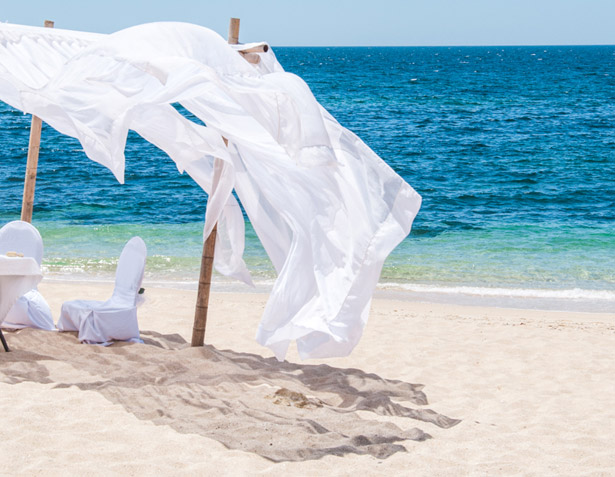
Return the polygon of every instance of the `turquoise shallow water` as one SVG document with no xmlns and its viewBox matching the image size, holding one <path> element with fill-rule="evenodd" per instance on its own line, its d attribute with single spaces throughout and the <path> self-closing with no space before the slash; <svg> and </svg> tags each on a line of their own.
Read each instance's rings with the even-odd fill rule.
<svg viewBox="0 0 615 477">
<path fill-rule="evenodd" d="M 305 78 L 319 101 L 344 125 L 354 131 L 415 188 L 425 199 L 411 234 L 386 261 L 380 286 L 420 294 L 485 297 L 537 297 L 564 308 L 578 302 L 576 308 L 615 311 L 615 46 L 594 47 L 351 48 L 275 48 L 283 67 Z M 48 278 L 112 278 L 119 249 L 132 234 L 144 237 L 150 253 L 147 269 L 148 279 L 192 285 L 196 282 L 200 260 L 202 224 L 207 197 L 187 176 L 178 174 L 170 158 L 132 133 L 127 144 L 126 185 L 119 185 L 109 172 L 86 158 L 77 142 L 44 126 L 33 220 L 43 235 L 46 248 L 45 268 Z M 19 218 L 30 117 L 0 104 L 0 223 Z M 246 261 L 258 283 L 272 283 L 274 271 L 248 223 Z"/>
</svg>

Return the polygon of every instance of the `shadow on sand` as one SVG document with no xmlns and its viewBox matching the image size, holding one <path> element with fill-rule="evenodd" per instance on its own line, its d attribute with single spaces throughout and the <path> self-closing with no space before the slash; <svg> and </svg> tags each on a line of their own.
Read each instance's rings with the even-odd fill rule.
<svg viewBox="0 0 615 477">
<path fill-rule="evenodd" d="M 149 331 L 141 332 L 145 345 L 115 345 L 109 348 L 81 345 L 73 333 L 53 333 L 26 329 L 9 335 L 12 353 L 0 353 L 0 381 L 10 384 L 24 382 L 54 383 L 56 388 L 75 387 L 100 393 L 112 403 L 121 405 L 131 414 L 159 425 L 167 425 L 180 433 L 194 433 L 217 440 L 229 448 L 252 452 L 273 461 L 297 461 L 321 458 L 326 455 L 369 454 L 382 459 L 406 450 L 402 443 L 407 440 L 423 441 L 431 436 L 417 427 L 401 428 L 406 418 L 413 427 L 418 422 L 449 428 L 460 422 L 425 408 L 428 402 L 421 385 L 386 379 L 355 369 L 345 369 L 322 365 L 294 364 L 252 354 L 217 349 L 211 346 L 191 348 L 180 335 L 164 335 Z M 53 381 L 48 368 L 54 360 L 71 365 L 72 370 L 61 375 L 54 371 Z"/>
</svg>

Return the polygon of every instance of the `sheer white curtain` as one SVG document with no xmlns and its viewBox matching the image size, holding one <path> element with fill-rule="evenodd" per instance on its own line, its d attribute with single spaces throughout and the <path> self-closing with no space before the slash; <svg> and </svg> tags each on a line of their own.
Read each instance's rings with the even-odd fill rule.
<svg viewBox="0 0 615 477">
<path fill-rule="evenodd" d="M 13 106 L 36 115 L 61 132 L 79 139 L 88 157 L 108 167 L 122 183 L 124 170 L 124 145 L 130 128 L 163 150 L 206 191 L 211 191 L 214 156 L 223 160 L 222 176 L 207 206 L 205 236 L 219 222 L 215 264 L 219 272 L 251 282 L 243 259 L 244 225 L 240 209 L 230 191 L 235 189 L 258 235 L 279 274 L 257 333 L 257 340 L 283 359 L 290 342 L 296 339 L 301 358 L 346 356 L 358 342 L 367 318 L 371 298 L 385 258 L 408 233 L 421 202 L 420 196 L 361 140 L 342 126 L 318 104 L 304 80 L 283 70 L 270 48 L 257 66 L 248 63 L 216 33 L 193 24 L 159 23 L 137 26 L 106 36 L 90 37 L 76 33 L 31 28 L 19 38 L 13 29 L 0 25 L 0 98 Z M 41 58 L 58 42 L 73 49 L 65 55 L 65 62 L 55 61 L 47 67 Z M 208 126 L 198 126 L 180 115 L 171 104 L 179 102 Z M 29 58 L 21 65 L 19 55 Z M 230 140 L 226 148 L 221 137 Z M 20 69 L 10 68 L 19 62 Z"/>
</svg>

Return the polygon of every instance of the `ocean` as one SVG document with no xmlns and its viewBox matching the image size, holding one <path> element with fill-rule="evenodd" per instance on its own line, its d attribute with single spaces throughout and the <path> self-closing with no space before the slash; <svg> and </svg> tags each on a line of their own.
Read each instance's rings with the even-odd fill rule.
<svg viewBox="0 0 615 477">
<path fill-rule="evenodd" d="M 282 47 L 273 49 L 284 68 L 304 78 L 321 104 L 343 125 L 356 133 L 423 196 L 423 204 L 410 234 L 386 261 L 379 284 L 380 293 L 438 301 L 571 310 L 615 312 L 615 46 L 540 46 L 532 47 Z M 39 229 L 45 242 L 44 272 L 47 279 L 112 280 L 121 246 L 134 234 L 145 239 L 149 252 L 146 280 L 152 283 L 196 288 L 200 263 L 202 232 L 207 196 L 187 175 L 180 175 L 169 157 L 131 132 L 126 148 L 126 184 L 119 185 L 109 171 L 86 158 L 79 143 L 43 126 L 33 222 Z M 20 218 L 30 117 L 0 103 L 0 224 Z M 268 290 L 276 275 L 251 227 L 247 224 L 246 261 L 260 290 Z M 215 275 L 217 289 L 251 290 Z"/>
</svg>

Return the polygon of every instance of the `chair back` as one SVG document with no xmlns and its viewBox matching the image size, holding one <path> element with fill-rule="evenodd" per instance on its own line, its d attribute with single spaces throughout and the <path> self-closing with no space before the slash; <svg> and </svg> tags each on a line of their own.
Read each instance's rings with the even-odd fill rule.
<svg viewBox="0 0 615 477">
<path fill-rule="evenodd" d="M 147 254 L 147 249 L 145 243 L 140 237 L 137 236 L 130 239 L 124 247 L 119 259 L 116 271 L 115 286 L 112 299 L 119 300 L 123 304 L 131 306 L 135 306 L 139 290 L 143 279 Z"/>
<path fill-rule="evenodd" d="M 6 223 L 0 230 L 0 254 L 3 255 L 10 251 L 22 253 L 24 256 L 34 258 L 40 267 L 42 263 L 43 251 L 43 241 L 41 236 L 37 229 L 29 223 L 24 221 L 19 220 Z"/>
</svg>

